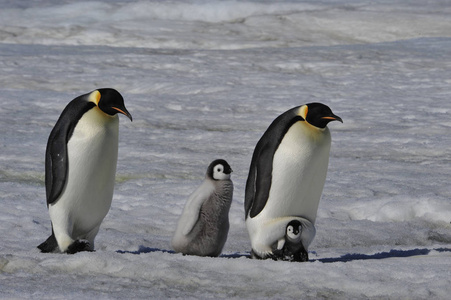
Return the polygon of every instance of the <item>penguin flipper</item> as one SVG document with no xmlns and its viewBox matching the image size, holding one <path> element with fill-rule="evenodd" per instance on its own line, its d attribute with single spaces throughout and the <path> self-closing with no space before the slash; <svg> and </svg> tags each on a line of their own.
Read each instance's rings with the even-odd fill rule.
<svg viewBox="0 0 451 300">
<path fill-rule="evenodd" d="M 246 186 L 245 197 L 245 208 L 246 216 L 254 217 L 260 213 L 265 206 L 268 199 L 271 186 L 272 176 L 272 165 L 275 149 L 269 145 L 262 145 L 264 146 L 257 145 L 257 150 L 253 157 Z"/>
<path fill-rule="evenodd" d="M 67 150 L 67 142 L 64 138 L 64 134 L 57 134 L 54 138 L 50 144 L 50 139 L 47 147 L 46 156 L 46 173 L 45 180 L 46 178 L 47 201 L 47 205 L 54 203 L 60 195 L 64 187 L 66 181 L 67 175 L 67 167 L 68 163 Z"/>
<path fill-rule="evenodd" d="M 280 239 L 279 239 L 277 243 L 277 250 L 282 250 L 285 244 L 285 237 L 284 237 Z"/>
<path fill-rule="evenodd" d="M 40 244 L 40 245 L 36 247 L 41 250 L 42 253 L 47 253 L 56 252 L 54 251 L 58 250 L 58 244 L 54 235 L 53 230 L 51 236 L 48 237 L 47 240 Z"/>
<path fill-rule="evenodd" d="M 257 144 L 254 151 L 248 178 L 246 183 L 245 200 L 245 217 L 254 217 L 260 213 L 265 206 L 268 199 L 272 180 L 272 172 L 273 158 L 276 151 L 285 134 L 293 124 L 299 121 L 305 121 L 302 117 L 297 114 L 300 106 L 298 106 L 284 113 L 275 119 L 265 132 Z"/>
<path fill-rule="evenodd" d="M 78 97 L 71 101 L 66 107 L 61 114 L 51 133 L 47 144 L 45 164 L 45 179 L 47 199 L 47 205 L 54 203 L 59 197 L 66 183 L 68 166 L 67 144 L 79 119 L 83 116 L 83 114 L 96 105 L 92 102 L 85 101 L 87 94 Z"/>
<path fill-rule="evenodd" d="M 245 199 L 244 203 L 245 209 L 245 218 L 247 219 L 250 210 L 254 201 L 255 193 L 255 180 L 256 174 L 254 158 L 253 157 L 251 164 L 248 177 L 246 182 L 245 191 Z"/>
<path fill-rule="evenodd" d="M 180 221 L 184 226 L 182 230 L 182 234 L 186 236 L 192 231 L 199 219 L 201 208 L 203 204 L 210 196 L 214 191 L 214 187 L 212 183 L 208 180 L 204 180 L 204 181 L 188 199 L 182 214 Z"/>
</svg>

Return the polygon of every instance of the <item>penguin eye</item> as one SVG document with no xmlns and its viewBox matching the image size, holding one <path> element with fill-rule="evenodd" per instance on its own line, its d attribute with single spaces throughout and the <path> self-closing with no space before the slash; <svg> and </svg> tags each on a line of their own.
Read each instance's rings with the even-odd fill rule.
<svg viewBox="0 0 451 300">
<path fill-rule="evenodd" d="M 230 178 L 230 174 L 227 174 L 225 169 L 224 165 L 220 164 L 218 164 L 213 167 L 211 177 L 216 180 L 227 180 Z"/>
<path fill-rule="evenodd" d="M 290 225 L 287 229 L 288 232 L 291 233 L 293 232 L 293 227 L 291 226 Z"/>
</svg>

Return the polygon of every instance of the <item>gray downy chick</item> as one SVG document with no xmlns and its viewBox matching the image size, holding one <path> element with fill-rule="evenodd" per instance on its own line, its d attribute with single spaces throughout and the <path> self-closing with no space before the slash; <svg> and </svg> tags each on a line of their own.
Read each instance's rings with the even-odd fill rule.
<svg viewBox="0 0 451 300">
<path fill-rule="evenodd" d="M 215 257 L 220 255 L 227 238 L 229 227 L 229 221 L 228 216 L 233 194 L 233 184 L 230 178 L 232 170 L 229 164 L 224 159 L 219 159 L 212 162 L 208 167 L 204 181 L 189 198 L 186 203 L 172 240 L 173 249 L 177 252 L 190 255 L 205 256 L 210 256 Z"/>
</svg>

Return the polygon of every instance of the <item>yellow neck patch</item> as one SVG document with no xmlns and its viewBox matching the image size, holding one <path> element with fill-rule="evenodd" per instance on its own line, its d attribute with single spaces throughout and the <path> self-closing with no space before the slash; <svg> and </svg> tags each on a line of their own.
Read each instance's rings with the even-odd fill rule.
<svg viewBox="0 0 451 300">
<path fill-rule="evenodd" d="M 306 120 L 308 112 L 308 107 L 307 105 L 303 105 L 299 108 L 298 113 L 298 115 L 302 117 L 305 121 Z"/>
<path fill-rule="evenodd" d="M 302 105 L 299 109 L 297 115 L 302 117 L 305 121 L 305 123 L 303 123 L 308 125 L 310 129 L 313 129 L 323 131 L 326 129 L 324 128 L 320 128 L 315 126 L 311 124 L 307 121 L 308 107 L 307 105 Z"/>
<path fill-rule="evenodd" d="M 99 91 L 97 90 L 94 91 L 90 94 L 88 98 L 90 102 L 92 102 L 96 104 L 98 107 L 98 104 L 101 98 L 101 95 Z"/>
</svg>

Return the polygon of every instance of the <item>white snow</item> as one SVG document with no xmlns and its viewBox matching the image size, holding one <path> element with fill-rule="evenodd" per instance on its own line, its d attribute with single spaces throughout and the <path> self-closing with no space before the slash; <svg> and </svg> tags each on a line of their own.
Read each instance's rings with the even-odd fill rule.
<svg viewBox="0 0 451 300">
<path fill-rule="evenodd" d="M 451 154 L 451 5 L 446 1 L 358 1 L 348 0 L 296 1 L 114 1 L 28 0 L 24 1 L 0 1 L 0 191 L 0 299 L 32 299 L 247 298 L 333 298 L 448 299 L 451 289 L 451 193 L 450 176 Z M 330 124 L 332 143 L 329 171 L 317 217 L 317 234 L 310 248 L 310 263 L 295 263 L 251 260 L 246 257 L 251 247 L 244 223 L 244 187 L 254 146 L 272 120 L 287 109 L 309 102 L 323 102 L 345 121 Z M 119 155 L 114 201 L 96 239 L 96 252 L 72 255 L 42 254 L 35 247 L 50 235 L 50 222 L 45 202 L 44 155 L 48 135 L 65 105 L 77 96 L 103 86 L 119 89 L 135 121 L 121 117 Z M 217 158 L 225 158 L 232 166 L 235 191 L 230 214 L 231 229 L 221 258 L 205 258 L 172 254 L 170 240 L 186 200 L 202 180 L 208 163 Z"/>
</svg>

